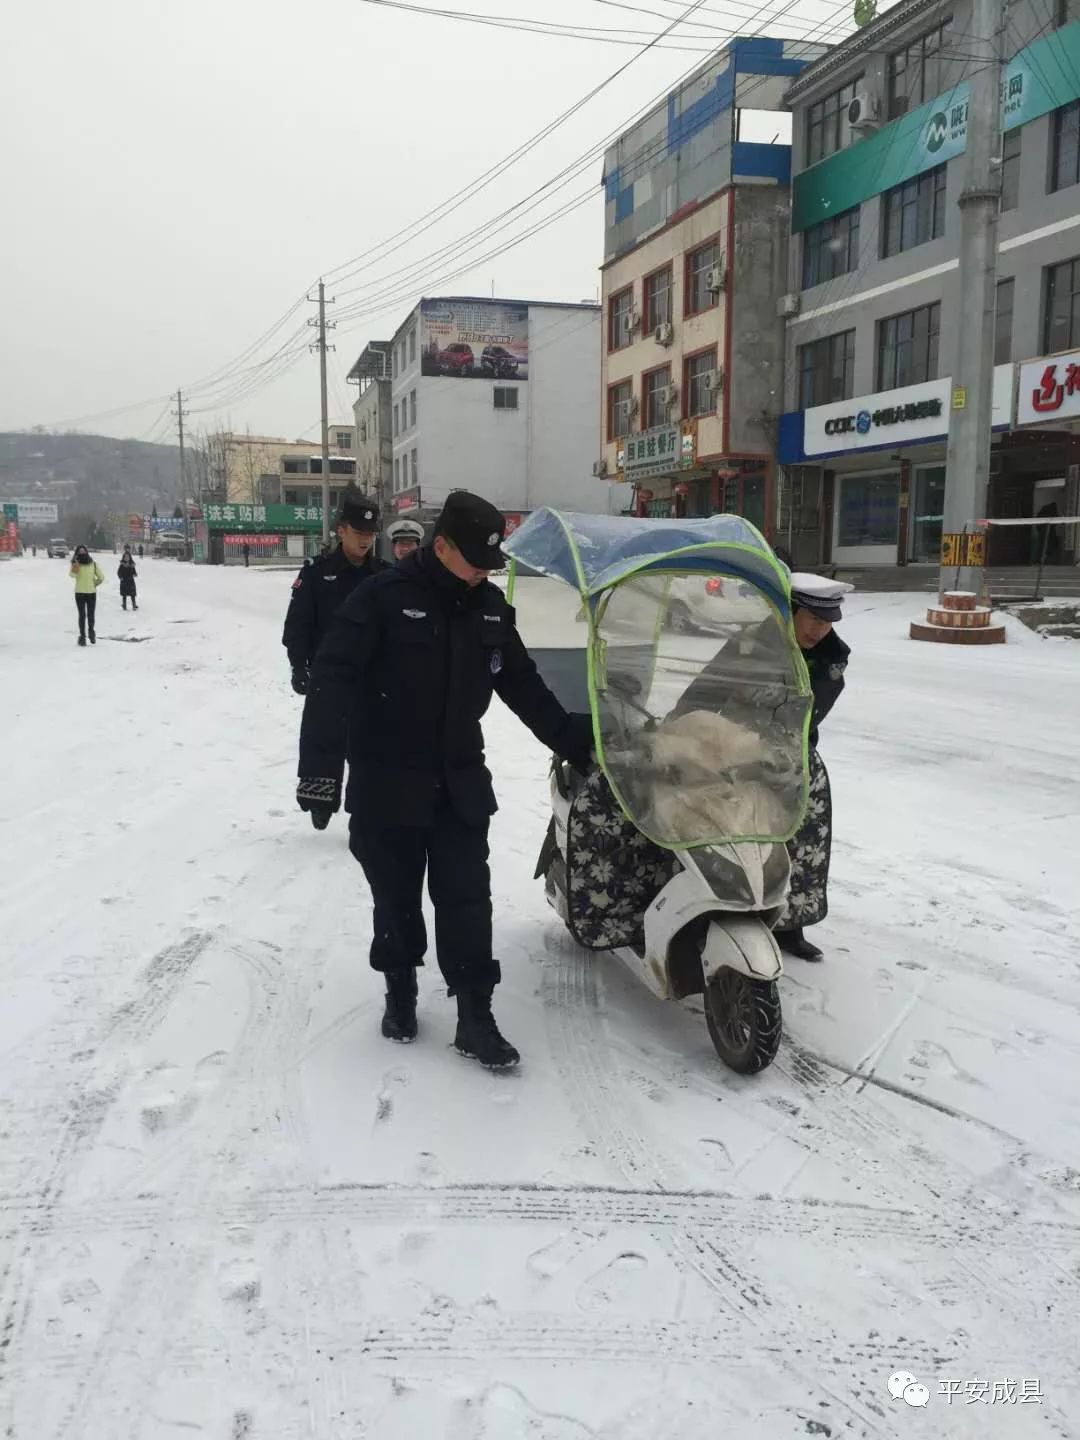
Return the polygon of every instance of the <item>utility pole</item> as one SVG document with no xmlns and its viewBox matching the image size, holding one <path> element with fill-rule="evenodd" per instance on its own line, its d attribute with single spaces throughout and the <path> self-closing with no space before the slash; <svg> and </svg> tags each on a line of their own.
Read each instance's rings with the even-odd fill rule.
<svg viewBox="0 0 1080 1440">
<path fill-rule="evenodd" d="M 956 534 L 974 530 L 973 522 L 986 514 L 991 450 L 997 260 L 997 237 L 1001 176 L 1001 79 L 1006 0 L 973 0 L 969 40 L 977 67 L 970 82 L 963 188 L 959 201 L 960 243 L 954 358 L 952 366 L 943 533 Z M 982 569 L 961 566 L 958 588 L 979 592 Z M 938 581 L 942 592 L 956 585 L 957 569 L 942 567 Z"/>
<path fill-rule="evenodd" d="M 327 384 L 327 349 L 326 335 L 327 325 L 325 313 L 326 300 L 324 282 L 320 280 L 318 286 L 318 320 L 309 320 L 309 325 L 317 325 L 319 339 L 312 348 L 318 348 L 320 361 L 320 396 L 322 471 L 322 539 L 324 546 L 329 544 L 330 536 L 329 430 Z"/>
<path fill-rule="evenodd" d="M 180 498 L 184 527 L 185 556 L 190 553 L 189 521 L 187 495 L 184 429 L 184 420 L 186 413 L 183 407 L 182 392 L 178 387 L 177 396 L 177 408 L 175 412 L 178 424 Z"/>
</svg>

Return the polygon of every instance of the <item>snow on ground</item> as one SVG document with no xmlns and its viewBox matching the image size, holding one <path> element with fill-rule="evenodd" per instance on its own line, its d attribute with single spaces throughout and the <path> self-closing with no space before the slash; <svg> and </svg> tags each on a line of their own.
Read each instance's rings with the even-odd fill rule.
<svg viewBox="0 0 1080 1440">
<path fill-rule="evenodd" d="M 867 596 L 850 604 L 848 689 L 823 729 L 838 824 L 824 966 L 790 965 L 783 984 L 787 1041 L 769 1072 L 744 1080 L 718 1066 L 697 1003 L 658 1003 L 613 961 L 574 948 L 531 877 L 546 818 L 545 755 L 497 704 L 487 727 L 502 809 L 493 831 L 497 945 L 505 967 L 496 1013 L 526 1059 L 518 1075 L 494 1078 L 449 1049 L 454 1019 L 433 964 L 422 973 L 421 1042 L 395 1049 L 379 1037 L 380 987 L 365 963 L 371 908 L 340 817 L 319 835 L 292 802 L 298 711 L 278 638 L 289 576 L 144 561 L 139 614 L 121 613 L 113 575 L 101 596 L 97 648 L 77 649 L 68 567 L 38 557 L 0 566 L 3 785 L 0 812 L 0 1422 L 16 1440 L 355 1440 L 633 1440 L 825 1436 L 1074 1436 L 1080 1433 L 1080 1094 L 1080 926 L 1076 882 L 1080 652 L 1012 626 L 1008 647 L 974 652 L 909 643 L 904 634 L 919 597 Z M 892 1373 L 909 1371 L 930 1390 L 925 1409 L 889 1395 Z"/>
</svg>

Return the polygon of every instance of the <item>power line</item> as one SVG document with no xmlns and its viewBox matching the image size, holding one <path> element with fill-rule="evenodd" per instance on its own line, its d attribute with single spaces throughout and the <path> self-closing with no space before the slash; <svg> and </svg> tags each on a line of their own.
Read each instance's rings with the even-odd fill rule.
<svg viewBox="0 0 1080 1440">
<path fill-rule="evenodd" d="M 646 31 L 570 25 L 531 19 L 429 7 L 410 3 L 406 0 L 360 0 L 365 4 L 431 17 L 519 32 L 546 35 L 554 38 L 573 39 L 594 43 L 603 43 L 633 46 L 640 44 L 640 37 L 650 33 Z M 657 48 L 707 54 L 707 49 L 701 45 L 683 44 L 657 39 L 650 43 Z M 706 37 L 686 37 L 703 41 Z"/>
</svg>

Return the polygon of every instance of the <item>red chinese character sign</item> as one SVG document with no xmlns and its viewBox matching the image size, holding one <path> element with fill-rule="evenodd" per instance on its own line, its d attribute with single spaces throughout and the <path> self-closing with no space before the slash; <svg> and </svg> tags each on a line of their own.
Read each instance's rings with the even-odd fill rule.
<svg viewBox="0 0 1080 1440">
<path fill-rule="evenodd" d="M 1080 419 L 1080 352 L 1070 352 L 1057 356 L 1043 357 L 1020 365 L 1017 405 L 1017 423 L 1021 425 L 1075 419 Z"/>
</svg>

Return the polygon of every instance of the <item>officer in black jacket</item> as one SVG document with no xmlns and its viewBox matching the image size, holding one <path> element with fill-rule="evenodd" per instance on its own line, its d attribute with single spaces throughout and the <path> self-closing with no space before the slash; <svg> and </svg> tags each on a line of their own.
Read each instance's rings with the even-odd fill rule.
<svg viewBox="0 0 1080 1440">
<path fill-rule="evenodd" d="M 306 694 L 310 669 L 320 643 L 329 630 L 332 619 L 358 585 L 388 565 L 374 554 L 373 546 L 379 525 L 379 513 L 375 502 L 362 495 L 349 495 L 342 501 L 337 528 L 340 546 L 301 569 L 294 580 L 282 638 L 292 670 L 292 687 L 297 694 Z"/>
<path fill-rule="evenodd" d="M 355 494 L 344 497 L 340 510 L 337 531 L 339 547 L 320 556 L 300 570 L 294 582 L 283 634 L 292 672 L 292 689 L 302 696 L 307 690 L 311 665 L 320 644 L 329 630 L 334 616 L 358 586 L 389 566 L 375 555 L 373 547 L 379 524 L 379 513 L 374 501 L 362 495 Z M 316 829 L 324 829 L 329 822 L 330 812 L 313 810 L 310 817 Z M 344 729 L 346 719 L 344 709 L 338 719 L 339 728 Z"/>
<path fill-rule="evenodd" d="M 385 974 L 387 995 L 382 1034 L 404 1042 L 416 1038 L 416 967 L 423 963 L 427 940 L 421 905 L 425 868 L 434 909 L 439 966 L 459 1008 L 455 1047 L 492 1069 L 516 1065 L 520 1055 L 500 1034 L 491 1012 L 491 996 L 501 970 L 493 957 L 488 835 L 490 817 L 497 809 L 480 723 L 494 691 L 544 744 L 577 767 L 587 767 L 591 746 L 591 718 L 567 713 L 542 681 L 516 630 L 514 611 L 487 575 L 503 565 L 504 517 L 489 503 L 464 491 L 450 495 L 435 528 L 433 540 L 357 591 L 339 615 L 316 659 L 306 702 L 297 797 L 301 808 L 331 813 L 340 804 L 343 732 L 334 717 L 348 706 L 350 848 L 364 869 L 374 901 L 373 968 Z"/>
</svg>

